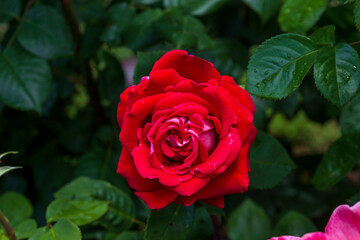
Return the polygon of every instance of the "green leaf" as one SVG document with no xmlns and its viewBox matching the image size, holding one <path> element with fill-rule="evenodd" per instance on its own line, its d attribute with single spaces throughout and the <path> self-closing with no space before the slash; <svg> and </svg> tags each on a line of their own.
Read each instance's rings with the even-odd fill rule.
<svg viewBox="0 0 360 240">
<path fill-rule="evenodd" d="M 226 0 L 164 0 L 163 3 L 165 7 L 169 8 L 173 8 L 180 7 L 188 11 L 192 14 L 195 15 L 200 16 L 208 14 L 217 10 L 225 3 L 226 3 Z"/>
<path fill-rule="evenodd" d="M 153 52 L 142 53 L 144 52 L 139 52 L 137 58 L 137 62 L 135 67 L 133 81 L 134 79 L 134 84 L 138 84 L 143 76 L 149 76 L 149 74 L 155 62 L 161 58 L 165 53 L 165 51 L 151 51 Z"/>
<path fill-rule="evenodd" d="M 354 195 L 349 199 L 347 200 L 347 204 L 351 206 L 354 205 L 360 201 L 360 192 Z"/>
<path fill-rule="evenodd" d="M 303 79 L 315 61 L 316 55 L 318 51 L 315 44 L 308 38 L 297 34 L 281 34 L 265 41 L 255 51 L 250 60 L 248 67 L 248 72 L 246 88 L 249 92 L 257 96 L 275 99 L 283 98 L 287 96 L 300 86 Z"/>
<path fill-rule="evenodd" d="M 321 45 L 333 45 L 335 42 L 335 26 L 333 25 L 328 25 L 318 29 L 308 36 L 311 40 L 313 40 L 316 44 Z"/>
<path fill-rule="evenodd" d="M 20 194 L 15 192 L 7 192 L 0 196 L 0 210 L 6 217 L 8 219 L 11 226 L 15 226 L 21 222 L 22 221 L 30 217 L 33 213 L 33 208 L 30 202 L 27 198 Z"/>
<path fill-rule="evenodd" d="M 316 86 L 327 99 L 338 106 L 342 106 L 348 102 L 356 93 L 359 87 L 360 81 L 360 66 L 359 57 L 356 51 L 352 47 L 344 43 L 342 43 L 335 47 L 329 46 L 321 48 L 314 66 L 314 75 Z"/>
<path fill-rule="evenodd" d="M 196 48 L 200 50 L 208 49 L 214 46 L 214 42 L 206 32 L 205 28 L 201 21 L 191 16 L 184 16 L 182 12 L 177 9 L 172 9 L 171 11 L 167 11 L 155 24 L 155 27 L 159 34 L 166 40 L 171 42 L 175 44 L 177 49 L 184 48 Z"/>
<path fill-rule="evenodd" d="M 228 221 L 227 227 L 228 231 L 228 235 L 231 240 L 263 240 L 268 238 L 270 234 L 270 222 L 266 214 L 262 208 L 251 200 L 249 199 L 245 199 L 231 214 Z"/>
<path fill-rule="evenodd" d="M 159 9 L 152 9 L 143 12 L 136 15 L 131 22 L 124 31 L 122 37 L 124 41 L 124 44 L 135 51 L 146 48 L 146 47 L 150 46 L 158 41 L 159 37 L 155 29 L 154 23 L 163 15 L 163 11 Z"/>
<path fill-rule="evenodd" d="M 29 240 L 76 240 L 81 240 L 81 233 L 79 228 L 73 223 L 68 220 L 64 219 L 60 219 L 54 226 L 50 228 L 48 227 L 44 227 L 39 229 L 33 234 Z"/>
<path fill-rule="evenodd" d="M 189 240 L 202 240 L 209 239 L 213 232 L 213 228 L 210 214 L 208 212 L 204 206 L 195 209 L 195 212 L 193 224 L 191 231 L 187 238 Z"/>
<path fill-rule="evenodd" d="M 359 125 L 360 119 L 360 94 L 357 95 L 357 96 L 352 99 L 349 103 L 345 105 L 341 112 L 340 121 L 341 130 L 343 134 L 350 134 L 354 132 L 360 132 L 360 123 Z"/>
<path fill-rule="evenodd" d="M 55 200 L 47 207 L 46 216 L 47 222 L 57 221 L 62 218 L 67 218 L 75 224 L 79 226 L 87 224 L 92 222 L 98 219 L 106 213 L 108 209 L 109 202 L 105 201 L 93 200 L 76 200 L 64 199 L 60 198 Z"/>
<path fill-rule="evenodd" d="M 9 152 L 5 152 L 1 154 L 0 155 L 0 160 L 7 155 L 12 154 L 16 154 L 19 152 L 15 151 L 7 151 Z"/>
<path fill-rule="evenodd" d="M 0 240 L 9 240 L 9 239 L 1 227 L 0 229 Z"/>
<path fill-rule="evenodd" d="M 134 221 L 134 211 L 135 211 L 133 203 L 129 197 L 124 192 L 108 183 L 104 181 L 91 179 L 84 177 L 79 177 L 66 185 L 57 192 L 55 193 L 55 197 L 59 198 L 87 200 L 95 200 L 106 201 L 110 202 L 108 212 L 98 221 L 101 225 L 112 231 L 120 232 L 124 230 L 129 229 Z"/>
<path fill-rule="evenodd" d="M 0 22 L 6 22 L 11 20 L 19 16 L 21 7 L 21 3 L 20 0 L 1 0 L 0 3 Z"/>
<path fill-rule="evenodd" d="M 115 5 L 114 5 L 108 10 L 106 15 L 108 20 L 110 21 L 111 25 L 105 28 L 105 29 L 101 36 L 101 40 L 108 43 L 116 43 L 116 40 L 119 40 L 120 35 L 125 28 L 132 20 L 135 14 L 135 8 L 131 6 L 130 6 L 126 3 L 119 3 Z"/>
<path fill-rule="evenodd" d="M 355 0 L 354 7 L 354 11 L 353 9 L 354 13 L 353 11 L 355 25 L 358 31 L 360 31 L 360 0 Z"/>
<path fill-rule="evenodd" d="M 32 234 L 36 231 L 37 227 L 37 224 L 35 220 L 31 219 L 26 219 L 14 227 L 15 231 L 16 239 L 26 239 L 32 236 Z"/>
<path fill-rule="evenodd" d="M 107 99 L 111 101 L 118 101 L 119 97 L 119 93 L 123 90 L 125 86 L 124 73 L 121 65 L 119 61 L 115 57 L 110 54 L 106 52 L 101 52 L 101 60 L 105 67 L 99 71 L 98 83 L 98 87 L 101 99 Z"/>
<path fill-rule="evenodd" d="M 272 188 L 278 184 L 288 175 L 295 165 L 286 151 L 280 143 L 275 139 L 269 135 L 261 131 L 258 131 L 255 141 L 252 146 L 251 151 L 250 158 L 251 172 L 249 173 L 250 183 L 250 187 L 258 189 Z M 272 157 L 268 157 L 271 155 Z"/>
<path fill-rule="evenodd" d="M 193 222 L 194 214 L 194 210 L 193 206 L 187 207 L 183 205 L 178 205 L 172 204 L 160 210 L 152 210 L 149 216 L 146 228 L 145 229 L 145 240 L 166 240 L 170 239 L 183 240 L 187 239 L 189 233 Z"/>
<path fill-rule="evenodd" d="M 0 101 L 14 108 L 25 110 L 34 110 L 41 111 L 41 107 L 49 93 L 51 84 L 51 75 L 49 67 L 46 61 L 29 54 L 16 46 L 12 46 L 11 48 L 7 48 L 0 56 Z"/>
<path fill-rule="evenodd" d="M 25 14 L 25 18 L 21 22 L 18 31 L 18 40 L 24 48 L 35 55 L 48 59 L 69 56 L 72 54 L 72 41 L 69 29 L 62 15 L 54 8 L 39 4 L 32 8 Z"/>
<path fill-rule="evenodd" d="M 16 169 L 20 169 L 23 167 L 17 166 L 19 167 L 3 166 L 5 167 L 0 167 L 0 176 L 1 176 L 10 171 Z"/>
<path fill-rule="evenodd" d="M 290 32 L 301 33 L 305 32 L 311 28 L 315 24 L 322 14 L 326 8 L 327 0 L 286 0 L 281 9 L 278 19 L 281 29 L 285 32 Z"/>
<path fill-rule="evenodd" d="M 312 182 L 317 189 L 322 190 L 328 189 L 338 182 L 344 178 L 347 174 L 355 165 L 359 161 L 360 157 L 360 135 L 358 132 L 357 134 L 347 135 L 343 136 L 331 145 L 329 149 L 325 154 L 317 168 L 314 177 L 312 178 Z"/>
<path fill-rule="evenodd" d="M 144 234 L 143 232 L 133 231 L 126 231 L 122 232 L 119 236 L 114 239 L 115 240 L 143 240 L 144 238 Z"/>
<path fill-rule="evenodd" d="M 272 235 L 275 236 L 288 235 L 297 236 L 301 236 L 307 233 L 317 231 L 317 230 L 313 222 L 307 217 L 295 211 L 291 211 L 281 218 L 274 228 Z"/>
<path fill-rule="evenodd" d="M 282 3 L 282 0 L 274 0 L 270 1 L 266 0 L 243 0 L 243 2 L 259 15 L 263 23 L 267 22 L 272 16 L 276 14 Z"/>
</svg>

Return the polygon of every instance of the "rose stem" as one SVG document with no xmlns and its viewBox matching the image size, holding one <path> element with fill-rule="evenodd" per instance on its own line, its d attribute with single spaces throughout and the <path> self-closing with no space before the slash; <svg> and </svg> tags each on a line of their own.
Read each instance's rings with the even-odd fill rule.
<svg viewBox="0 0 360 240">
<path fill-rule="evenodd" d="M 213 228 L 213 240 L 221 240 L 220 224 L 219 217 L 216 215 L 211 215 L 211 217 Z"/>
<path fill-rule="evenodd" d="M 16 240 L 15 232 L 14 231 L 10 225 L 8 221 L 2 212 L 0 210 L 0 223 L 4 228 L 6 232 L 6 233 L 10 240 Z"/>
<path fill-rule="evenodd" d="M 80 65 L 81 71 L 84 77 L 86 82 L 86 86 L 88 93 L 90 96 L 90 102 L 94 108 L 96 113 L 97 119 L 100 124 L 105 124 L 107 121 L 105 113 L 100 100 L 92 73 L 91 69 L 90 60 L 89 58 L 84 59 L 81 55 L 79 51 L 81 47 L 81 42 L 82 36 L 80 31 L 79 26 L 72 4 L 71 0 L 61 0 L 62 7 L 65 19 L 70 29 L 71 34 L 74 42 L 75 43 L 74 52 Z"/>
</svg>

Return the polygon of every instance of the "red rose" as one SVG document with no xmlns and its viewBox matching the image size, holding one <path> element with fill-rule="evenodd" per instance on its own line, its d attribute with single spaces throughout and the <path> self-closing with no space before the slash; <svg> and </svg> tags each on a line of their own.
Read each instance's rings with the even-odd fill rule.
<svg viewBox="0 0 360 240">
<path fill-rule="evenodd" d="M 250 169 L 249 162 L 249 149 L 256 135 L 256 130 L 253 123 L 254 104 L 249 94 L 235 83 L 230 76 L 221 76 L 211 63 L 180 50 L 175 50 L 167 53 L 155 63 L 148 77 L 143 77 L 138 85 L 129 87 L 121 94 L 117 114 L 118 123 L 121 129 L 120 138 L 123 147 L 117 170 L 128 182 L 130 187 L 136 190 L 135 194 L 139 197 L 152 209 L 160 209 L 171 203 L 190 205 L 198 200 L 220 207 L 224 207 L 224 195 L 246 191 L 249 183 L 248 173 Z"/>
</svg>

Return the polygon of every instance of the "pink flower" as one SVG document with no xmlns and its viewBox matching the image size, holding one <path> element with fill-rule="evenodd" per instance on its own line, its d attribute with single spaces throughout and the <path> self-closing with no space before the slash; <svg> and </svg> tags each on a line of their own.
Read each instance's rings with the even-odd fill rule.
<svg viewBox="0 0 360 240">
<path fill-rule="evenodd" d="M 352 208 L 347 205 L 341 205 L 335 209 L 331 216 L 329 221 L 325 229 L 325 233 L 320 232 L 308 233 L 301 237 L 288 236 L 274 237 L 269 240 L 360 240 L 360 202 L 356 203 Z"/>
</svg>

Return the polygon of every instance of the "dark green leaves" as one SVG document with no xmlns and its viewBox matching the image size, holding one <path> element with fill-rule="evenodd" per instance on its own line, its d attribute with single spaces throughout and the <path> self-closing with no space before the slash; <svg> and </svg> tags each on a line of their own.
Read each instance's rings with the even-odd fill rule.
<svg viewBox="0 0 360 240">
<path fill-rule="evenodd" d="M 268 20 L 276 13 L 280 6 L 282 2 L 281 0 L 274 0 L 270 1 L 266 0 L 243 0 L 243 2 L 247 5 L 259 15 L 262 21 L 262 22 L 266 22 Z"/>
<path fill-rule="evenodd" d="M 189 233 L 194 216 L 194 210 L 193 206 L 187 207 L 183 205 L 176 205 L 172 204 L 158 211 L 153 209 L 150 214 L 145 232 L 145 240 L 166 240 L 170 239 L 183 240 L 187 239 L 187 236 Z"/>
<path fill-rule="evenodd" d="M 20 0 L 1 0 L 0 3 L 0 22 L 6 22 L 10 20 L 19 16 L 20 12 L 21 4 Z"/>
<path fill-rule="evenodd" d="M 317 230 L 315 226 L 310 219 L 303 215 L 297 212 L 293 211 L 291 211 L 280 219 L 278 223 L 276 225 L 272 235 L 275 236 L 288 235 L 297 236 L 301 236 L 305 234 L 310 232 L 314 232 Z"/>
<path fill-rule="evenodd" d="M 78 200 L 89 200 L 83 203 L 87 206 L 81 207 L 80 202 L 69 203 L 68 201 L 62 200 L 64 202 L 57 203 L 60 210 L 52 210 L 53 214 L 46 215 L 50 218 L 54 216 L 57 218 L 67 214 L 71 215 L 74 220 L 81 211 L 84 217 L 74 221 L 80 223 L 85 224 L 94 220 L 101 216 L 106 208 L 107 209 L 106 213 L 101 217 L 100 225 L 110 230 L 118 232 L 128 229 L 132 224 L 134 220 L 134 206 L 132 201 L 124 192 L 104 181 L 89 179 L 91 178 L 80 177 L 71 182 L 55 193 L 55 197 L 59 199 Z M 98 200 L 98 206 L 96 206 L 95 201 L 89 201 L 91 200 Z M 108 201 L 109 207 L 105 206 Z"/>
<path fill-rule="evenodd" d="M 248 73 L 246 89 L 254 95 L 273 99 L 286 97 L 298 87 L 314 62 L 318 51 L 315 44 L 308 38 L 300 35 L 292 34 L 281 34 L 266 41 L 256 49 L 252 57 L 248 66 Z"/>
<path fill-rule="evenodd" d="M 184 48 L 197 48 L 200 50 L 204 50 L 212 47 L 214 43 L 211 37 L 206 33 L 205 28 L 201 21 L 191 16 L 187 16 L 176 9 L 172 10 L 167 12 L 157 21 L 155 25 L 156 29 L 161 36 L 168 41 L 173 43 L 177 49 Z"/>
<path fill-rule="evenodd" d="M 105 201 L 91 200 L 76 200 L 64 199 L 60 198 L 55 200 L 48 206 L 46 214 L 47 221 L 50 222 L 57 221 L 62 218 L 66 218 L 70 220 L 78 226 L 87 224 L 96 220 L 106 213 L 108 209 L 109 202 Z"/>
<path fill-rule="evenodd" d="M 50 228 L 51 227 L 44 227 L 37 230 L 36 231 L 29 240 L 77 240 L 81 240 L 81 233 L 79 228 L 73 223 L 63 218 L 62 217 L 55 225 Z"/>
<path fill-rule="evenodd" d="M 36 5 L 27 12 L 19 27 L 18 34 L 18 40 L 24 48 L 35 55 L 45 58 L 56 58 L 71 55 L 73 47 L 72 46 L 72 42 L 69 30 L 64 19 L 56 9 L 43 5 Z"/>
<path fill-rule="evenodd" d="M 11 48 L 7 48 L 0 56 L 0 100 L 4 103 L 14 108 L 26 110 L 35 110 L 40 112 L 41 106 L 45 100 L 50 90 L 51 78 L 49 66 L 44 60 L 29 54 L 17 46 L 12 46 Z"/>
<path fill-rule="evenodd" d="M 360 31 L 360 0 L 355 0 L 354 7 L 354 17 L 355 25 L 358 31 Z"/>
<path fill-rule="evenodd" d="M 343 134 L 350 134 L 356 132 L 360 132 L 360 94 L 359 94 L 351 100 L 348 104 L 346 104 L 342 110 L 340 118 L 340 122 L 341 130 Z"/>
<path fill-rule="evenodd" d="M 11 226 L 15 226 L 31 216 L 33 212 L 33 208 L 29 200 L 22 195 L 18 193 L 12 192 L 8 192 L 1 195 L 0 200 L 0 210 L 7 218 L 8 219 Z"/>
<path fill-rule="evenodd" d="M 165 7 L 170 7 L 168 8 L 177 7 L 181 7 L 190 12 L 191 14 L 196 15 L 204 15 L 212 12 L 216 10 L 222 6 L 226 1 L 227 0 L 164 0 L 163 2 Z"/>
<path fill-rule="evenodd" d="M 228 225 L 228 235 L 231 240 L 263 240 L 268 238 L 270 234 L 270 222 L 263 209 L 258 205 L 249 199 L 245 199 L 232 213 L 229 218 Z"/>
<path fill-rule="evenodd" d="M 328 44 L 333 45 L 335 42 L 335 26 L 331 25 L 328 25 L 318 29 L 308 36 L 312 40 L 317 44 L 322 45 L 326 45 Z"/>
<path fill-rule="evenodd" d="M 301 33 L 305 32 L 311 28 L 316 22 L 320 17 L 325 9 L 326 5 L 328 1 L 326 0 L 287 0 L 282 7 L 280 13 L 278 20 L 281 28 L 285 32 L 290 32 Z"/>
<path fill-rule="evenodd" d="M 149 74 L 154 64 L 159 58 L 165 54 L 165 51 L 155 51 L 146 53 L 139 52 L 138 55 L 136 66 L 134 71 L 134 75 L 133 79 L 135 84 L 139 83 L 142 77 L 145 76 L 149 76 Z"/>
<path fill-rule="evenodd" d="M 331 146 L 322 159 L 316 171 L 312 181 L 316 188 L 323 190 L 329 188 L 338 182 L 345 177 L 348 172 L 359 162 L 360 156 L 360 134 L 354 134 L 350 135 L 345 135 L 335 142 Z"/>
<path fill-rule="evenodd" d="M 251 149 L 250 162 L 251 168 L 251 172 L 249 173 L 250 181 L 250 188 L 256 188 L 261 189 L 274 187 L 282 181 L 289 173 L 294 167 L 294 164 L 286 151 L 279 142 L 270 136 L 261 131 L 258 131 L 256 139 Z"/>
<path fill-rule="evenodd" d="M 358 54 L 352 47 L 347 44 L 342 43 L 335 47 L 329 46 L 320 49 L 314 68 L 314 75 L 316 86 L 325 97 L 336 105 L 341 106 L 348 102 L 356 93 L 359 87 L 360 81 L 360 64 Z"/>
</svg>

